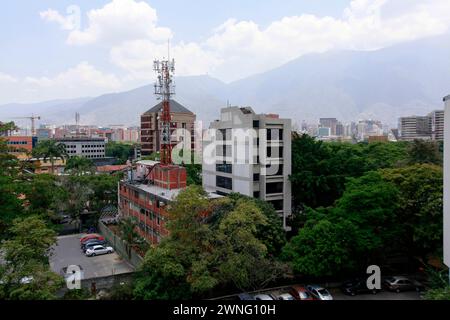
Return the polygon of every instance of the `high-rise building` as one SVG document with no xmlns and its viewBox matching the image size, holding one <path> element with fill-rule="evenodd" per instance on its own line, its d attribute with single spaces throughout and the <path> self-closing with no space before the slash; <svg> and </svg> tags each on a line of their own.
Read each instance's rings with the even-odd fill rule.
<svg viewBox="0 0 450 320">
<path fill-rule="evenodd" d="M 281 119 L 276 115 L 256 114 L 252 108 L 227 107 L 221 110 L 220 120 L 213 121 L 203 142 L 203 167 L 202 171 L 203 185 L 206 191 L 224 195 L 234 192 L 266 201 L 271 203 L 282 219 L 284 228 L 288 231 L 287 220 L 291 213 L 291 184 L 289 178 L 291 171 L 291 119 Z"/>
<path fill-rule="evenodd" d="M 445 107 L 445 111 L 444 115 L 445 119 L 444 140 L 444 221 L 443 225 L 444 237 L 444 263 L 450 268 L 450 95 L 444 98 Z"/>
<path fill-rule="evenodd" d="M 182 149 L 195 150 L 194 135 L 194 126 L 196 118 L 196 115 L 174 100 L 170 100 L 171 110 L 171 126 L 172 142 L 175 144 L 182 143 Z M 142 156 L 151 155 L 152 153 L 160 151 L 160 137 L 162 128 L 160 119 L 162 108 L 162 103 L 159 104 L 150 109 L 141 116 L 141 134 Z M 190 139 L 186 136 L 175 136 L 174 134 L 176 129 L 186 129 L 190 134 Z"/>
<path fill-rule="evenodd" d="M 436 110 L 425 116 L 417 116 L 403 117 L 399 119 L 399 123 L 398 127 L 399 131 L 399 139 L 406 141 L 411 141 L 417 139 L 443 141 L 444 123 L 444 110 Z"/>
<path fill-rule="evenodd" d="M 338 122 L 339 121 L 335 118 L 320 118 L 319 123 L 320 123 L 320 127 L 325 128 L 330 128 L 330 135 L 335 136 L 336 136 L 336 129 Z"/>
<path fill-rule="evenodd" d="M 431 134 L 432 140 L 441 141 L 445 140 L 444 139 L 444 110 L 435 110 L 428 115 L 430 119 L 431 125 L 430 124 L 431 130 Z"/>
<path fill-rule="evenodd" d="M 339 136 L 344 136 L 344 125 L 340 122 L 339 121 L 336 125 L 336 136 L 341 137 Z"/>
</svg>

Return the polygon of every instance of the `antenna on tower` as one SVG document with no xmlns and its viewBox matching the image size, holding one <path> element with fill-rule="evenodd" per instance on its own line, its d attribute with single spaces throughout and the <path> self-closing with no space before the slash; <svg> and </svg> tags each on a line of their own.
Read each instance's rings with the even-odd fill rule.
<svg viewBox="0 0 450 320">
<path fill-rule="evenodd" d="M 158 74 L 157 81 L 154 86 L 155 90 L 155 95 L 159 96 L 162 101 L 161 127 L 162 127 L 161 138 L 160 142 L 161 146 L 160 156 L 161 160 L 161 164 L 166 165 L 172 164 L 172 159 L 171 154 L 172 150 L 171 139 L 171 123 L 170 104 L 171 96 L 175 95 L 175 87 L 173 84 L 173 74 L 175 70 L 175 61 L 165 60 L 154 60 L 154 71 Z"/>
</svg>

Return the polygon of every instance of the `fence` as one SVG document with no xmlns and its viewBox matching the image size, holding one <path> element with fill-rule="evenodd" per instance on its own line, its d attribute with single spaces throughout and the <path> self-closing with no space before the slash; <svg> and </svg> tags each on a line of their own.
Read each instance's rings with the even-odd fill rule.
<svg viewBox="0 0 450 320">
<path fill-rule="evenodd" d="M 99 222 L 99 231 L 111 245 L 118 254 L 135 268 L 139 267 L 143 261 L 143 258 L 132 249 L 130 251 L 130 256 L 127 251 L 127 247 L 124 241 L 120 238 L 102 222 Z"/>
</svg>

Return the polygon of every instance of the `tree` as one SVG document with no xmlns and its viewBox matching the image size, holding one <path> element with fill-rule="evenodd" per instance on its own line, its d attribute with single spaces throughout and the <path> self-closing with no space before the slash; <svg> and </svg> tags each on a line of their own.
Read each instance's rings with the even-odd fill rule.
<svg viewBox="0 0 450 320">
<path fill-rule="evenodd" d="M 169 220 L 167 224 L 169 235 L 162 240 L 158 247 L 152 248 L 148 251 L 136 282 L 135 293 L 138 298 L 151 299 L 159 298 L 174 299 L 196 297 L 203 297 L 217 287 L 230 287 L 245 290 L 261 288 L 289 272 L 285 264 L 276 261 L 268 256 L 267 246 L 258 237 L 260 227 L 268 223 L 268 219 L 254 201 L 250 198 L 209 200 L 202 188 L 198 186 L 190 186 L 178 195 L 168 208 Z"/>
<path fill-rule="evenodd" d="M 393 184 L 399 189 L 398 206 L 395 224 L 402 227 L 401 237 L 395 242 L 403 244 L 402 251 L 411 256 L 416 256 L 425 261 L 428 254 L 439 254 L 442 248 L 443 230 L 443 170 L 440 166 L 429 164 L 416 164 L 416 165 L 395 169 L 387 169 L 380 171 L 383 179 Z"/>
<path fill-rule="evenodd" d="M 302 275 L 321 276 L 327 276 L 336 275 L 342 272 L 356 269 L 357 263 L 352 251 L 352 244 L 355 240 L 356 232 L 356 228 L 350 221 L 341 221 L 337 224 L 325 219 L 315 223 L 311 221 L 307 223 L 297 236 L 293 237 L 289 243 L 284 247 L 282 256 L 284 260 L 290 262 L 295 272 Z"/>
<path fill-rule="evenodd" d="M 130 217 L 128 218 L 122 219 L 119 224 L 119 227 L 121 239 L 125 241 L 127 253 L 129 258 L 131 257 L 131 251 L 133 246 L 136 245 L 141 244 L 144 240 L 139 234 L 136 229 L 137 221 L 135 218 Z"/>
<path fill-rule="evenodd" d="M 124 164 L 130 159 L 134 157 L 134 153 L 135 145 L 131 144 L 124 143 L 120 143 L 111 141 L 106 144 L 105 150 L 106 156 L 110 157 L 114 157 L 117 159 L 116 163 L 119 164 Z"/>
<path fill-rule="evenodd" d="M 84 157 L 80 157 L 76 156 L 78 157 L 73 157 L 68 160 L 65 167 L 66 171 L 72 172 L 73 174 L 78 175 L 83 175 L 86 173 L 90 173 L 90 174 L 94 173 L 95 169 L 95 166 L 92 160 Z"/>
<path fill-rule="evenodd" d="M 197 185 L 201 186 L 202 184 L 202 179 L 201 174 L 202 170 L 202 166 L 198 164 L 189 164 L 185 166 L 187 174 L 187 185 Z"/>
<path fill-rule="evenodd" d="M 408 160 L 409 164 L 416 164 L 414 163 L 422 164 L 424 163 L 440 165 L 442 164 L 442 155 L 440 151 L 440 147 L 438 142 L 432 141 L 427 141 L 415 139 L 410 145 L 408 149 Z"/>
<path fill-rule="evenodd" d="M 45 140 L 41 141 L 33 151 L 33 156 L 37 158 L 42 158 L 46 163 L 49 159 L 51 163 L 51 171 L 54 175 L 54 166 L 55 160 L 60 159 L 64 160 L 69 157 L 64 144 L 58 142 L 54 140 Z"/>
<path fill-rule="evenodd" d="M 56 291 L 61 288 L 64 279 L 51 271 L 49 267 L 49 258 L 52 252 L 51 248 L 56 242 L 56 236 L 55 232 L 47 227 L 44 221 L 35 216 L 32 216 L 27 218 L 15 220 L 11 229 L 12 238 L 3 242 L 1 249 L 4 253 L 5 264 L 1 273 L 1 281 L 5 284 L 2 293 L 6 299 L 54 299 Z"/>
</svg>

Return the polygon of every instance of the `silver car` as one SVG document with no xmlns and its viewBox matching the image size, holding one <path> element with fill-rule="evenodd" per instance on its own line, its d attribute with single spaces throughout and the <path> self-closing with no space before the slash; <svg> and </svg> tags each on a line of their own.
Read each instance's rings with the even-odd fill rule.
<svg viewBox="0 0 450 320">
<path fill-rule="evenodd" d="M 97 245 L 87 250 L 86 251 L 86 256 L 91 257 L 98 255 L 109 254 L 115 251 L 114 250 L 112 247 L 106 247 L 101 245 Z"/>
</svg>

